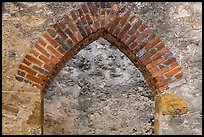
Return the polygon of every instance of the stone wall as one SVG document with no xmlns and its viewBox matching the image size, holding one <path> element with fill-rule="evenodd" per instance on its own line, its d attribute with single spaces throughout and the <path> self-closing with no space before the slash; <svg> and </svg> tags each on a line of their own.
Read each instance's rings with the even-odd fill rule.
<svg viewBox="0 0 204 137">
<path fill-rule="evenodd" d="M 131 3 L 123 2 L 118 4 L 121 6 L 127 6 L 126 9 L 138 14 L 145 22 L 151 28 L 162 38 L 165 44 L 171 51 L 184 69 L 186 74 L 186 84 L 179 87 L 174 88 L 175 93 L 181 96 L 185 100 L 186 100 L 189 106 L 189 111 L 186 115 L 180 116 L 163 116 L 162 133 L 165 134 L 201 134 L 202 128 L 202 115 L 201 111 L 202 107 L 202 88 L 201 84 L 202 72 L 202 51 L 201 40 L 202 21 L 201 23 L 202 8 L 201 3 L 170 3 L 166 2 L 162 3 L 147 3 L 135 2 Z M 29 3 L 23 2 L 21 3 L 15 2 L 13 3 L 3 3 L 3 20 L 2 25 L 3 33 L 2 52 L 3 78 L 2 82 L 3 98 L 3 102 L 9 99 L 4 96 L 7 94 L 11 94 L 11 95 L 20 91 L 30 91 L 38 90 L 26 84 L 22 84 L 15 79 L 15 75 L 17 74 L 17 69 L 23 58 L 33 46 L 37 39 L 36 38 L 41 37 L 46 28 L 54 23 L 64 15 L 81 4 L 81 3 Z M 17 106 L 10 104 L 4 103 L 3 112 L 3 132 L 8 133 L 8 127 L 19 127 L 19 123 L 6 122 L 9 118 L 8 113 L 12 112 L 12 115 L 21 114 L 20 104 L 17 108 Z M 15 117 L 10 121 L 15 121 L 14 119 L 21 122 L 29 119 L 29 115 L 25 114 L 24 120 L 18 120 L 21 117 Z M 33 111 L 35 99 L 29 103 L 33 106 L 28 108 L 30 115 Z M 19 92 L 18 97 L 23 99 L 22 95 Z M 25 92 L 25 96 L 30 96 L 30 93 Z M 40 98 L 39 94 L 35 94 L 36 98 Z M 32 132 L 28 131 L 24 132 L 27 134 Z M 21 101 L 23 109 L 24 107 L 23 102 Z"/>
</svg>

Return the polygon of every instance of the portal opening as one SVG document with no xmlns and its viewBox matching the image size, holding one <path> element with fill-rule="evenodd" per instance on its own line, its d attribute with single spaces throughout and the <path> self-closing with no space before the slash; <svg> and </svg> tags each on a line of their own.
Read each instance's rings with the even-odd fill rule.
<svg viewBox="0 0 204 137">
<path fill-rule="evenodd" d="M 43 135 L 57 135 L 80 134 L 97 135 L 102 134 L 109 135 L 114 134 L 145 135 L 152 135 L 154 131 L 153 127 L 154 119 L 154 100 L 153 95 L 141 73 L 127 57 L 120 50 L 103 38 L 100 38 L 93 42 L 83 49 L 76 55 L 72 59 L 67 62 L 64 68 L 62 68 L 58 74 L 48 87 L 43 99 L 44 103 Z"/>
</svg>

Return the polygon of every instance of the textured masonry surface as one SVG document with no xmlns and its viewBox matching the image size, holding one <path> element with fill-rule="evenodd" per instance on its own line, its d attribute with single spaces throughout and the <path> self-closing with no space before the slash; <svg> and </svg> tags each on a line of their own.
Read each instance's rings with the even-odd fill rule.
<svg viewBox="0 0 204 137">
<path fill-rule="evenodd" d="M 163 93 L 171 87 L 169 85 L 181 79 L 184 73 L 181 67 L 169 49 L 165 45 L 160 37 L 153 33 L 153 30 L 149 29 L 137 15 L 129 11 L 125 12 L 125 7 L 119 8 L 117 4 L 100 2 L 95 2 L 93 3 L 89 3 L 83 4 L 79 9 L 73 10 L 69 13 L 65 15 L 51 27 L 50 26 L 47 30 L 30 51 L 30 53 L 25 56 L 22 62 L 19 66 L 18 73 L 16 77 L 17 81 L 28 83 L 40 89 L 45 89 L 58 73 L 61 68 L 75 55 L 82 49 L 90 43 L 96 40 L 100 37 L 104 38 L 114 45 L 126 55 L 141 72 L 155 95 L 159 93 Z"/>
</svg>

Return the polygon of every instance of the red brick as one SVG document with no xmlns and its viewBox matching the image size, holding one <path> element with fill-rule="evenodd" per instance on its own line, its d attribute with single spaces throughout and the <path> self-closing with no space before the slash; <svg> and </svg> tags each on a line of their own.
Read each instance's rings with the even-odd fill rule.
<svg viewBox="0 0 204 137">
<path fill-rule="evenodd" d="M 168 50 L 165 46 L 163 49 L 158 52 L 154 55 L 152 57 L 153 60 L 157 59 L 159 57 L 168 51 Z"/>
<path fill-rule="evenodd" d="M 114 15 L 118 7 L 117 3 L 116 5 L 115 3 L 112 7 L 112 8 L 109 14 L 108 20 L 109 20 L 113 21 Z"/>
<path fill-rule="evenodd" d="M 178 79 L 181 79 L 183 75 L 183 72 L 181 72 L 176 75 L 174 76 Z"/>
<path fill-rule="evenodd" d="M 176 62 L 173 62 L 170 66 L 171 69 L 173 69 L 178 66 L 180 65 Z"/>
<path fill-rule="evenodd" d="M 155 48 L 159 51 L 161 49 L 165 47 L 165 46 L 163 42 L 160 42 Z"/>
<path fill-rule="evenodd" d="M 152 48 L 158 43 L 161 41 L 159 37 L 156 37 L 150 44 L 145 47 L 146 50 L 148 51 Z"/>
<path fill-rule="evenodd" d="M 78 32 L 77 32 L 74 34 L 77 40 L 80 41 L 83 39 L 82 35 Z"/>
<path fill-rule="evenodd" d="M 161 86 L 167 85 L 167 84 L 170 80 L 170 78 L 169 78 L 167 79 L 166 79 L 157 83 L 156 85 L 159 87 L 163 87 Z"/>
<path fill-rule="evenodd" d="M 44 81 L 47 79 L 46 75 L 40 74 L 39 74 L 36 76 L 40 78 Z"/>
<path fill-rule="evenodd" d="M 53 69 L 52 67 L 46 64 L 44 64 L 44 68 L 50 73 Z"/>
<path fill-rule="evenodd" d="M 59 25 L 63 30 L 67 27 L 66 26 L 63 22 L 64 21 L 59 21 Z"/>
<path fill-rule="evenodd" d="M 90 28 L 88 26 L 84 26 L 85 29 L 88 35 L 86 36 L 88 36 L 92 33 Z"/>
<path fill-rule="evenodd" d="M 65 42 L 71 47 L 75 46 L 74 45 L 74 43 L 69 39 Z"/>
<path fill-rule="evenodd" d="M 168 85 L 164 85 L 164 86 L 159 88 L 159 91 L 162 92 L 167 89 L 168 89 Z"/>
<path fill-rule="evenodd" d="M 66 40 L 67 37 L 63 30 L 61 29 L 58 23 L 54 25 L 54 27 L 59 35 L 60 35 L 63 40 Z"/>
<path fill-rule="evenodd" d="M 119 16 L 118 18 L 117 16 L 116 18 L 110 25 L 109 32 L 112 33 L 113 33 L 116 27 L 120 20 Z"/>
<path fill-rule="evenodd" d="M 141 32 L 145 30 L 146 26 L 145 24 L 142 24 L 138 30 Z"/>
<path fill-rule="evenodd" d="M 121 29 L 119 28 L 120 27 L 116 28 L 114 32 L 112 34 L 115 36 L 117 36 L 119 33 Z"/>
<path fill-rule="evenodd" d="M 167 78 L 168 77 L 171 77 L 177 73 L 178 72 L 182 70 L 182 68 L 180 67 L 177 68 L 165 74 Z"/>
<path fill-rule="evenodd" d="M 34 65 L 33 66 L 32 68 L 35 70 L 36 70 L 41 73 L 45 75 L 48 75 L 48 72 L 45 70 Z"/>
<path fill-rule="evenodd" d="M 26 77 L 27 78 L 32 81 L 36 83 L 41 84 L 41 85 L 44 84 L 43 80 L 39 78 L 29 74 L 27 74 Z"/>
<path fill-rule="evenodd" d="M 82 34 L 83 38 L 87 37 L 88 36 L 84 30 L 81 25 L 81 23 L 78 19 L 77 24 L 77 28 L 78 28 L 80 33 Z"/>
<path fill-rule="evenodd" d="M 152 74 L 154 75 L 151 76 L 156 77 L 163 74 L 169 70 L 169 68 L 167 67 L 162 68 L 164 69 L 159 70 Z"/>
<path fill-rule="evenodd" d="M 73 34 L 69 29 L 68 27 L 65 31 L 76 45 L 78 42 L 78 41 L 74 36 Z"/>
<path fill-rule="evenodd" d="M 42 38 L 39 38 L 39 42 L 45 47 L 47 44 Z"/>
<path fill-rule="evenodd" d="M 78 9 L 79 14 L 82 24 L 85 25 L 87 24 L 85 17 L 82 11 L 82 9 Z"/>
<path fill-rule="evenodd" d="M 31 63 L 26 59 L 24 58 L 22 62 L 28 66 L 30 66 Z"/>
<path fill-rule="evenodd" d="M 29 55 L 26 55 L 25 58 L 31 62 L 36 64 L 40 66 L 42 65 L 42 62 L 37 59 L 36 59 L 33 57 Z"/>
<path fill-rule="evenodd" d="M 65 55 L 66 53 L 66 49 L 65 51 L 62 47 L 58 47 L 57 50 L 58 51 L 62 54 Z"/>
<path fill-rule="evenodd" d="M 50 55 L 41 47 L 37 44 L 35 46 L 36 50 L 37 49 L 43 54 L 47 57 L 49 58 Z"/>
<path fill-rule="evenodd" d="M 129 39 L 129 35 L 127 34 L 120 40 L 124 43 L 126 43 L 126 40 Z"/>
<path fill-rule="evenodd" d="M 85 4 L 81 4 L 83 5 L 81 6 L 85 14 L 88 13 L 88 10 L 86 5 Z"/>
<path fill-rule="evenodd" d="M 130 45 L 129 46 L 130 50 L 133 50 L 139 45 L 135 42 Z"/>
<path fill-rule="evenodd" d="M 163 81 L 164 79 L 165 78 L 161 75 L 158 76 L 154 78 L 158 81 Z"/>
<path fill-rule="evenodd" d="M 54 55 L 60 59 L 62 58 L 62 55 L 56 51 L 57 50 L 50 46 L 47 46 L 47 49 L 53 53 Z"/>
<path fill-rule="evenodd" d="M 72 31 L 74 33 L 78 30 L 76 28 L 69 17 L 65 15 L 64 18 L 69 27 Z"/>
<path fill-rule="evenodd" d="M 161 58 L 158 58 L 158 59 L 154 61 L 150 64 L 149 64 L 145 67 L 148 69 L 154 66 L 155 66 L 160 63 L 165 59 Z"/>
<path fill-rule="evenodd" d="M 52 66 L 53 66 L 53 65 L 52 61 L 45 57 L 46 56 L 40 55 L 39 58 L 40 59 L 44 62 L 46 62 L 44 63 Z"/>
<path fill-rule="evenodd" d="M 158 68 L 157 67 L 153 67 L 149 70 L 150 74 L 152 74 L 157 71 L 158 71 Z"/>
<path fill-rule="evenodd" d="M 19 69 L 17 74 L 23 77 L 24 77 L 26 73 L 22 71 L 21 72 Z"/>
<path fill-rule="evenodd" d="M 129 23 L 127 23 L 117 36 L 120 40 L 121 39 L 129 29 L 131 26 Z"/>
<path fill-rule="evenodd" d="M 48 31 L 51 36 L 54 37 L 56 36 L 56 33 L 53 29 L 49 28 Z"/>
<path fill-rule="evenodd" d="M 36 58 L 40 53 L 34 49 L 31 49 L 30 53 L 32 53 Z"/>
<path fill-rule="evenodd" d="M 146 65 L 150 63 L 151 61 L 151 59 L 147 59 L 143 61 L 142 60 L 143 65 Z"/>
<path fill-rule="evenodd" d="M 121 29 L 125 24 L 127 21 L 129 17 L 131 12 L 129 11 L 128 10 L 122 18 L 121 17 L 120 24 Z"/>
<path fill-rule="evenodd" d="M 20 64 L 19 67 L 19 69 L 24 70 L 29 73 L 35 75 L 36 73 L 37 72 L 32 69 L 24 65 Z"/>
<path fill-rule="evenodd" d="M 94 10 L 94 8 L 90 2 L 87 3 L 87 4 L 90 10 L 94 21 L 98 20 L 97 19 L 97 16 Z"/>
<path fill-rule="evenodd" d="M 53 56 L 52 55 L 51 60 L 57 64 L 60 60 L 57 58 Z"/>
<path fill-rule="evenodd" d="M 87 21 L 89 25 L 93 24 L 93 22 L 90 16 L 88 15 L 90 14 L 86 14 L 86 16 L 85 16 Z M 104 20 L 105 18 L 105 11 L 104 13 Z M 102 14 L 103 14 L 103 13 L 102 12 Z"/>
<path fill-rule="evenodd" d="M 150 41 L 153 40 L 156 36 L 156 34 L 151 34 L 148 38 Z"/>
<path fill-rule="evenodd" d="M 142 23 L 142 20 L 139 19 L 132 27 L 128 33 L 128 34 L 132 35 L 135 31 L 136 30 L 137 30 Z"/>
<path fill-rule="evenodd" d="M 176 58 L 174 57 L 167 60 L 168 61 L 163 62 L 163 64 L 168 65 L 169 65 L 174 62 L 176 62 Z"/>
<path fill-rule="evenodd" d="M 55 41 L 50 38 L 48 34 L 45 33 L 43 36 L 44 37 L 49 41 L 47 42 L 50 42 L 55 48 L 59 46 L 58 45 Z"/>
<path fill-rule="evenodd" d="M 128 45 L 130 44 L 137 39 L 137 37 L 141 34 L 137 31 L 134 31 L 136 32 L 132 35 L 130 37 L 125 44 Z"/>
<path fill-rule="evenodd" d="M 70 13 L 72 17 L 73 20 L 76 20 L 77 18 L 75 11 L 76 10 L 72 10 Z"/>
<path fill-rule="evenodd" d="M 69 50 L 69 46 L 64 43 L 64 39 L 63 41 L 60 37 L 58 37 L 54 40 L 62 46 L 58 46 L 61 47 L 66 50 Z M 71 39 L 66 39 L 69 40 Z"/>
<path fill-rule="evenodd" d="M 100 15 L 101 23 L 101 27 L 102 29 L 105 25 L 105 11 L 101 11 L 101 17 Z"/>
</svg>

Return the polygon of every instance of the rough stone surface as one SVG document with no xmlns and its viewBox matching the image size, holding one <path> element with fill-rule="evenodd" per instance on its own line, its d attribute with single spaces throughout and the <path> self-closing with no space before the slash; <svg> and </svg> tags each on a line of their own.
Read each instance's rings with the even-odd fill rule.
<svg viewBox="0 0 204 137">
<path fill-rule="evenodd" d="M 186 101 L 189 107 L 189 112 L 182 116 L 162 116 L 162 134 L 202 134 L 202 69 L 202 19 L 202 4 L 199 2 L 143 2 L 121 2 L 118 6 L 126 6 L 126 10 L 129 10 L 139 15 L 149 27 L 153 29 L 161 38 L 177 59 L 185 71 L 186 79 L 186 83 L 176 87 L 173 90 Z M 32 91 L 28 85 L 29 84 L 23 84 L 15 80 L 15 76 L 17 67 L 33 45 L 38 37 L 45 31 L 47 27 L 67 13 L 81 4 L 82 3 L 58 2 L 41 2 L 43 3 L 35 2 L 4 2 L 2 5 L 2 73 L 2 91 Z M 5 122 L 3 118 L 3 127 L 7 127 L 11 129 L 14 127 L 11 123 L 15 123 L 15 121 Z M 26 119 L 28 119 L 29 115 L 21 115 Z M 15 113 L 19 109 L 14 109 Z M 30 112 L 32 112 L 31 108 Z"/>
<path fill-rule="evenodd" d="M 61 70 L 48 89 L 44 97 L 44 134 L 107 134 L 144 134 L 153 134 L 153 120 L 154 104 L 152 92 L 148 87 L 142 75 L 139 71 L 127 57 L 115 47 L 104 39 L 100 38 L 81 51 L 68 62 L 65 67 Z"/>
</svg>

